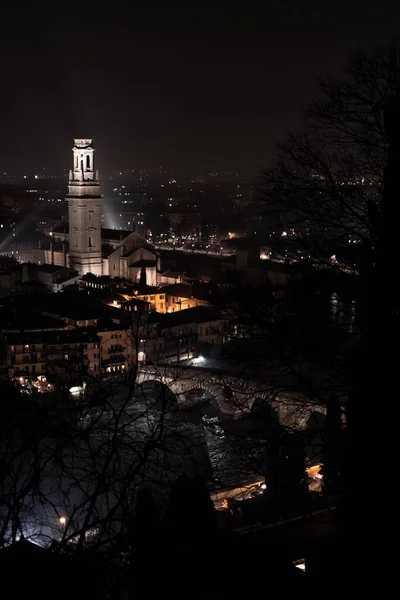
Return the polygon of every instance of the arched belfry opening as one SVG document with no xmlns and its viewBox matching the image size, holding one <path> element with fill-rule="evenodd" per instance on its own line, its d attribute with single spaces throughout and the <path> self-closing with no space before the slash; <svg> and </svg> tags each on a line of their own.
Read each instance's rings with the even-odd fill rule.
<svg viewBox="0 0 400 600">
<path fill-rule="evenodd" d="M 90 170 L 90 157 L 91 156 L 87 155 L 86 160 L 86 166 L 87 170 Z"/>
</svg>

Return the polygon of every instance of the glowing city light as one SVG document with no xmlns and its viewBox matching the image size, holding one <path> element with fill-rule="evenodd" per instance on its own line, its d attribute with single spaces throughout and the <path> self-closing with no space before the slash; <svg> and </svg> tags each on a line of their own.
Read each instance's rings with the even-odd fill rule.
<svg viewBox="0 0 400 600">
<path fill-rule="evenodd" d="M 205 359 L 206 360 L 203 356 L 199 356 L 193 359 L 193 361 L 194 364 L 201 364 L 205 363 Z"/>
</svg>

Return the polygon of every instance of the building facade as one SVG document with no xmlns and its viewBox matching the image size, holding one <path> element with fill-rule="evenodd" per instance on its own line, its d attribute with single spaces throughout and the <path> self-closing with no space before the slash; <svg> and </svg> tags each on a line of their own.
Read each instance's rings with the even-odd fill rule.
<svg viewBox="0 0 400 600">
<path fill-rule="evenodd" d="M 139 327 L 138 362 L 155 362 L 176 363 L 184 360 L 188 360 L 199 357 L 200 346 L 202 350 L 224 343 L 224 331 L 225 325 L 224 321 L 217 311 L 211 307 L 199 306 L 169 314 L 149 313 L 148 318 L 144 318 Z"/>
<path fill-rule="evenodd" d="M 93 329 L 77 329 L 73 330 L 63 330 L 7 333 L 4 340 L 6 348 L 6 364 L 9 378 L 12 379 L 17 376 L 34 377 L 42 375 L 59 377 L 66 382 L 73 381 L 76 377 L 85 373 L 96 375 L 100 374 L 100 339 Z"/>
<path fill-rule="evenodd" d="M 135 342 L 131 331 L 127 329 L 116 328 L 112 330 L 99 330 L 98 335 L 100 339 L 101 357 L 100 367 L 102 373 L 111 373 L 121 371 L 127 371 L 136 362 Z"/>
<path fill-rule="evenodd" d="M 125 300 L 130 300 L 134 299 L 141 300 L 149 304 L 149 310 L 161 313 L 170 313 L 200 306 L 208 306 L 211 304 L 207 301 L 202 299 L 194 298 L 189 287 L 181 285 L 170 285 L 172 286 L 158 288 L 149 286 L 142 290 L 134 290 L 129 293 L 127 289 L 121 293 Z"/>
</svg>

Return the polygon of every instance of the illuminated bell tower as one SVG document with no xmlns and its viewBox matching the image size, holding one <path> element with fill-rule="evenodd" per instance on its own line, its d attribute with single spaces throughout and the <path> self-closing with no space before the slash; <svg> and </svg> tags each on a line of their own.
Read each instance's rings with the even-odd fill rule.
<svg viewBox="0 0 400 600">
<path fill-rule="evenodd" d="M 101 221 L 102 213 L 102 207 L 98 172 L 94 167 L 94 149 L 92 145 L 92 139 L 75 139 L 73 150 L 73 168 L 69 174 L 68 196 L 69 218 L 69 254 L 70 266 L 81 274 L 92 273 L 96 275 L 102 275 Z"/>
</svg>

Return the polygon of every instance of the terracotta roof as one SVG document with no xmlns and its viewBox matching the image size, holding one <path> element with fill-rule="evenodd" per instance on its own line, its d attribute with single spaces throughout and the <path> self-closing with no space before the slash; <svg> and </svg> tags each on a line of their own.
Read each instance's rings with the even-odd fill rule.
<svg viewBox="0 0 400 600">
<path fill-rule="evenodd" d="M 60 319 L 60 318 L 39 314 L 28 307 L 16 304 L 14 307 L 8 306 L 0 307 L 0 328 L 3 332 L 10 331 L 49 330 L 63 330 L 66 326 L 66 322 Z"/>
<path fill-rule="evenodd" d="M 167 285 L 162 287 L 162 291 L 167 294 L 171 296 L 178 296 L 184 298 L 190 298 L 193 296 L 192 287 L 191 285 L 186 285 L 182 283 L 178 283 L 174 284 Z"/>
<path fill-rule="evenodd" d="M 39 344 L 43 343 L 56 345 L 58 344 L 81 343 L 90 343 L 99 341 L 96 331 L 92 329 L 77 328 L 72 330 L 64 330 L 46 331 L 30 332 L 10 333 L 6 335 L 6 340 L 8 345 L 35 344 Z"/>
<path fill-rule="evenodd" d="M 211 307 L 198 306 L 188 309 L 182 310 L 172 313 L 168 313 L 164 314 L 155 312 L 150 314 L 149 318 L 149 322 L 158 323 L 160 324 L 161 329 L 178 326 L 186 324 L 208 322 L 222 319 L 219 313 L 215 308 Z"/>
<path fill-rule="evenodd" d="M 131 267 L 155 267 L 156 265 L 156 261 L 154 260 L 149 260 L 141 259 L 137 261 L 128 265 Z"/>
<path fill-rule="evenodd" d="M 155 249 L 152 245 L 145 242 L 141 243 L 140 243 L 135 247 L 124 254 L 124 257 L 128 257 L 135 253 L 138 250 L 142 248 L 149 250 L 155 254 L 156 255 L 157 253 Z"/>
<path fill-rule="evenodd" d="M 175 279 L 183 276 L 182 275 L 182 274 L 178 272 L 170 270 L 168 270 L 162 273 L 161 274 L 162 277 L 175 278 Z"/>
<path fill-rule="evenodd" d="M 132 233 L 131 231 L 112 229 L 103 229 L 102 227 L 101 234 L 102 239 L 108 239 L 112 240 L 121 241 L 127 237 Z"/>
</svg>

